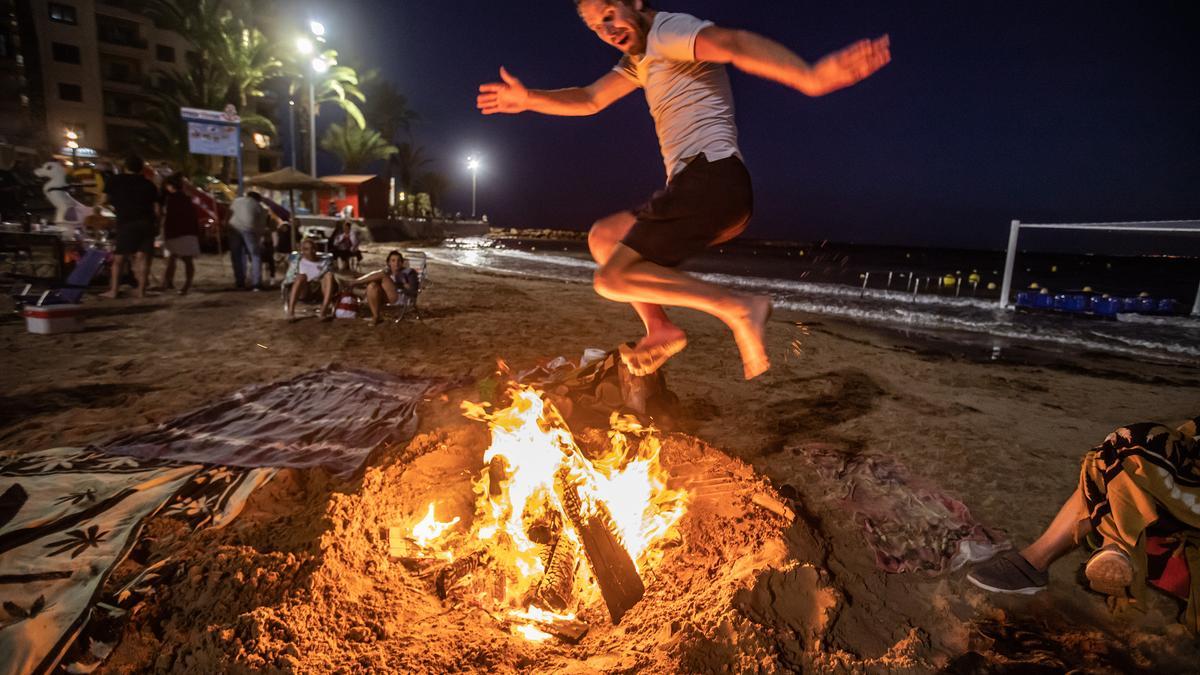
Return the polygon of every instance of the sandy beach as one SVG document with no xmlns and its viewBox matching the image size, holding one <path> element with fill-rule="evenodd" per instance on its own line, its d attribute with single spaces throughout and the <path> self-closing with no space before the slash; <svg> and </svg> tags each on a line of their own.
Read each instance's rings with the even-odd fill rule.
<svg viewBox="0 0 1200 675">
<path fill-rule="evenodd" d="M 776 312 L 767 335 L 774 368 L 754 382 L 742 381 L 739 357 L 725 327 L 712 318 L 681 310 L 674 314 L 690 336 L 690 346 L 667 366 L 667 381 L 682 407 L 674 429 L 749 467 L 782 494 L 795 494 L 800 513 L 791 525 L 766 520 L 792 553 L 821 570 L 821 587 L 834 589 L 840 608 L 816 649 L 809 643 L 784 667 L 769 654 L 755 667 L 768 671 L 805 665 L 822 669 L 927 671 L 1009 663 L 1113 672 L 1195 665 L 1196 645 L 1175 622 L 1175 605 L 1163 599 L 1130 616 L 1110 617 L 1103 600 L 1074 581 L 1082 552 L 1054 566 L 1049 591 L 1030 599 L 1011 600 L 987 596 L 965 582 L 960 572 L 932 578 L 914 574 L 887 575 L 877 570 L 860 528 L 826 499 L 801 448 L 832 448 L 846 455 L 886 457 L 968 507 L 974 519 L 1020 546 L 1034 539 L 1077 483 L 1080 456 L 1117 426 L 1142 420 L 1177 424 L 1198 411 L 1200 372 L 1094 354 L 1068 356 L 1031 348 L 1011 350 L 994 359 L 979 347 L 959 345 L 951 336 L 916 336 L 815 316 Z M 28 335 L 22 320 L 8 312 L 0 325 L 3 354 L 0 448 L 15 453 L 99 442 L 122 432 L 159 423 L 252 385 L 285 379 L 331 363 L 397 373 L 482 380 L 503 360 L 518 370 L 561 355 L 574 360 L 587 348 L 610 349 L 642 328 L 629 308 L 601 300 L 589 286 L 483 273 L 433 262 L 421 317 L 373 327 L 365 320 L 285 322 L 277 292 L 233 292 L 227 259 L 201 258 L 196 289 L 189 295 L 87 301 L 86 332 L 54 336 Z M 178 590 L 131 622 L 104 672 L 133 672 L 148 668 L 235 671 L 271 667 L 313 672 L 424 669 L 523 669 L 522 661 L 448 661 L 406 660 L 417 647 L 405 640 L 341 643 L 308 635 L 297 638 L 298 650 L 269 660 L 253 648 L 223 651 L 216 642 L 174 636 L 168 612 L 205 602 Z M 403 447 L 384 456 L 363 481 L 348 485 L 310 476 L 277 481 L 244 517 L 244 525 L 198 537 L 197 556 L 218 550 L 287 576 L 306 567 L 296 560 L 321 549 L 323 529 L 337 509 L 352 509 L 356 494 L 384 490 Z M 473 383 L 425 404 L 414 447 L 463 433 L 475 442 L 458 404 L 478 394 Z M 682 667 L 680 660 L 580 661 L 560 650 L 546 668 L 563 673 Z M 256 607 L 204 614 L 195 632 L 219 636 Z M 389 246 L 375 245 L 365 265 L 377 265 Z M 283 605 L 291 596 L 282 592 L 270 602 Z"/>
</svg>

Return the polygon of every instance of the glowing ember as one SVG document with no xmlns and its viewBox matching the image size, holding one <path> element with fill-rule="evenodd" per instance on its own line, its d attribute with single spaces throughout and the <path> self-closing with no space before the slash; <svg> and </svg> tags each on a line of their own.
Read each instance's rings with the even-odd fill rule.
<svg viewBox="0 0 1200 675">
<path fill-rule="evenodd" d="M 489 609 L 506 609 L 517 633 L 535 642 L 559 633 L 563 623 L 575 621 L 576 611 L 597 600 L 601 590 L 594 574 L 596 528 L 629 555 L 624 568 L 638 589 L 632 603 L 642 596 L 638 574 L 661 561 L 662 550 L 654 545 L 669 535 L 686 510 L 686 492 L 667 488 L 667 476 L 658 459 L 661 447 L 655 430 L 613 414 L 607 448 L 598 456 L 588 456 L 580 449 L 557 410 L 534 389 L 521 387 L 510 390 L 511 406 L 492 412 L 482 405 L 463 402 L 465 416 L 488 423 L 493 439 L 483 458 L 485 468 L 475 483 L 476 513 L 467 536 L 446 534 L 458 519 L 445 523 L 436 520 L 432 503 L 425 518 L 413 528 L 411 539 L 425 549 L 421 556 L 458 560 L 439 576 L 439 594 L 475 574 L 471 597 L 495 605 Z"/>
</svg>

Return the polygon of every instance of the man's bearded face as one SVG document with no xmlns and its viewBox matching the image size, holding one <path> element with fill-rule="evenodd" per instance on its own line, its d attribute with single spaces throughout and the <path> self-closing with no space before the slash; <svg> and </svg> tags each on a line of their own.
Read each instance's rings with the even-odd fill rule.
<svg viewBox="0 0 1200 675">
<path fill-rule="evenodd" d="M 584 0 L 579 6 L 579 12 L 586 25 L 597 34 L 601 40 L 626 54 L 641 55 L 645 53 L 647 34 L 650 26 L 648 18 L 643 14 L 643 6 L 641 0 L 635 0 L 628 4 L 622 0 Z"/>
</svg>

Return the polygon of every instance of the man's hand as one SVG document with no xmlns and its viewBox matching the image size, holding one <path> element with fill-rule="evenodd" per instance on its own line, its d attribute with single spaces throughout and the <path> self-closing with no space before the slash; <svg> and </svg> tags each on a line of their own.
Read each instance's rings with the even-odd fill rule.
<svg viewBox="0 0 1200 675">
<path fill-rule="evenodd" d="M 477 107 L 484 115 L 488 115 L 501 113 L 512 114 L 524 112 L 528 109 L 529 92 L 523 84 L 515 77 L 510 74 L 505 68 L 500 67 L 500 75 L 502 82 L 490 83 L 481 85 L 479 89 L 480 93 L 477 99 Z"/>
<path fill-rule="evenodd" d="M 850 86 L 865 79 L 886 65 L 890 60 L 890 39 L 888 34 L 874 40 L 865 39 L 855 43 L 844 49 L 825 57 L 812 67 L 812 78 L 818 91 L 827 93 Z"/>
</svg>

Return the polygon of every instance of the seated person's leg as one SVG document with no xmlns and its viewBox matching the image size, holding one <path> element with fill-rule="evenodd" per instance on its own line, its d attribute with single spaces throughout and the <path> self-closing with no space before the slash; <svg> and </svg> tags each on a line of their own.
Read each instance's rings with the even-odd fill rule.
<svg viewBox="0 0 1200 675">
<path fill-rule="evenodd" d="M 303 274 L 297 274 L 294 278 L 289 298 L 288 309 L 288 315 L 290 319 L 295 319 L 295 306 L 298 301 L 303 298 L 308 284 L 307 276 Z"/>
<path fill-rule="evenodd" d="M 976 566 L 968 573 L 967 579 L 976 586 L 994 592 L 1032 595 L 1048 585 L 1048 567 L 1077 546 L 1091 529 L 1081 491 L 1077 488 L 1063 505 L 1050 525 L 1034 543 L 1019 552 L 1012 550 L 1004 552 L 987 561 Z"/>
<path fill-rule="evenodd" d="M 331 307 L 334 293 L 337 285 L 333 273 L 327 273 L 321 277 L 321 288 L 323 295 L 320 313 L 322 320 L 333 319 L 332 313 L 328 313 Z"/>
</svg>

